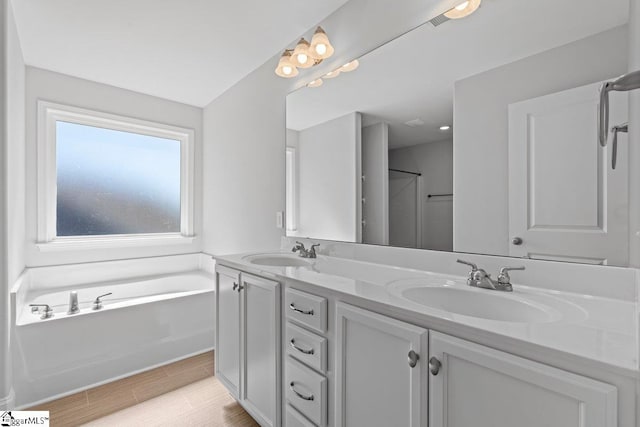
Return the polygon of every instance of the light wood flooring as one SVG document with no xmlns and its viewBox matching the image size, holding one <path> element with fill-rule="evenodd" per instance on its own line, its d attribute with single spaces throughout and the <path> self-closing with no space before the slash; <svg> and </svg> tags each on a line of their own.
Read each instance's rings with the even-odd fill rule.
<svg viewBox="0 0 640 427">
<path fill-rule="evenodd" d="M 130 426 L 192 426 L 196 427 L 217 426 L 259 426 L 228 393 L 224 387 L 214 376 L 214 361 L 213 352 L 208 352 L 126 378 L 30 408 L 32 410 L 50 410 L 51 427 L 94 426 L 108 427 Z"/>
</svg>

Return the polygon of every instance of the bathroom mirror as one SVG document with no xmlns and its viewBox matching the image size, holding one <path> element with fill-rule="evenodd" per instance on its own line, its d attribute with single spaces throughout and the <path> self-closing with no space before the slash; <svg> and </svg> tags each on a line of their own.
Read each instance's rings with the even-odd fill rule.
<svg viewBox="0 0 640 427">
<path fill-rule="evenodd" d="M 628 165 L 626 133 L 619 133 L 616 169 L 612 169 L 612 144 L 603 149 L 597 143 L 597 110 L 600 83 L 628 72 L 628 0 L 570 0 L 483 0 L 476 12 L 459 20 L 437 17 L 359 58 L 359 68 L 324 80 L 320 87 L 303 87 L 287 96 L 287 236 L 291 236 L 393 246 L 621 266 L 628 265 Z M 611 126 L 628 122 L 628 93 L 614 93 L 611 98 Z"/>
</svg>

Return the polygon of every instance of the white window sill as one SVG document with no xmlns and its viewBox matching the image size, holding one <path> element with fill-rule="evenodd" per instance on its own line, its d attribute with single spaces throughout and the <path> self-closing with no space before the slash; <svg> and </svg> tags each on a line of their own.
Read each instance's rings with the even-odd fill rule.
<svg viewBox="0 0 640 427">
<path fill-rule="evenodd" d="M 169 234 L 149 234 L 127 235 L 92 236 L 79 238 L 75 237 L 65 237 L 57 238 L 49 242 L 36 243 L 36 247 L 42 252 L 52 252 L 82 250 L 137 247 L 155 247 L 171 245 L 187 245 L 193 243 L 195 237 L 171 233 Z"/>
</svg>

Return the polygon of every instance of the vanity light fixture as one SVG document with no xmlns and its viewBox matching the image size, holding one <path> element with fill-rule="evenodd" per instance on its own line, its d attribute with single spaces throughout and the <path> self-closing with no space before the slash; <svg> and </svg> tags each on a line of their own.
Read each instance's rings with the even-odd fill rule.
<svg viewBox="0 0 640 427">
<path fill-rule="evenodd" d="M 442 131 L 446 131 L 452 128 L 448 125 L 444 125 L 439 128 Z"/>
<path fill-rule="evenodd" d="M 480 6 L 481 0 L 468 0 L 461 3 L 457 6 L 444 13 L 444 16 L 451 19 L 458 19 L 463 18 L 471 14 L 477 10 Z"/>
<path fill-rule="evenodd" d="M 349 72 L 354 70 L 358 68 L 359 64 L 359 62 L 357 59 L 343 65 L 339 70 L 342 72 Z"/>
<path fill-rule="evenodd" d="M 328 37 L 325 32 L 321 27 L 317 27 L 310 43 L 302 37 L 293 49 L 286 49 L 282 55 L 275 71 L 278 76 L 286 78 L 290 78 L 296 76 L 299 68 L 310 68 L 321 63 L 324 59 L 328 58 L 334 53 L 334 49 L 330 42 Z"/>
<path fill-rule="evenodd" d="M 340 69 L 336 69 L 336 70 L 331 71 L 323 76 L 325 78 L 329 79 L 337 77 L 341 72 Z"/>
<path fill-rule="evenodd" d="M 290 78 L 294 77 L 299 74 L 297 68 L 292 61 L 291 57 L 292 51 L 288 49 L 283 52 L 275 72 L 278 76 L 286 78 Z"/>
</svg>

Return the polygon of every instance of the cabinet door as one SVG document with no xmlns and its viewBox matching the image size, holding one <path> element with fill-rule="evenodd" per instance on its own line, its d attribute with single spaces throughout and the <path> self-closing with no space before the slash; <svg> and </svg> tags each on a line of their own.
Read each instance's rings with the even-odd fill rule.
<svg viewBox="0 0 640 427">
<path fill-rule="evenodd" d="M 219 265 L 216 269 L 216 328 L 215 373 L 218 378 L 235 398 L 239 398 L 240 372 L 240 335 L 241 329 L 240 320 L 240 296 L 238 290 L 240 282 L 239 272 Z"/>
<path fill-rule="evenodd" d="M 427 425 L 427 379 L 428 333 L 425 329 L 345 304 L 337 303 L 336 308 L 337 324 L 336 387 L 336 427 L 373 426 L 419 427 Z"/>
<path fill-rule="evenodd" d="M 280 283 L 242 273 L 241 307 L 242 323 L 244 334 L 242 342 L 242 357 L 243 375 L 241 397 L 243 405 L 252 416 L 263 426 L 280 426 L 280 408 L 281 404 L 280 391 L 281 372 L 280 365 Z"/>
<path fill-rule="evenodd" d="M 430 338 L 430 356 L 437 358 L 441 365 L 437 374 L 431 373 L 429 383 L 430 389 L 430 427 L 542 427 L 616 427 L 617 393 L 613 386 L 466 341 L 431 331 Z"/>
</svg>

